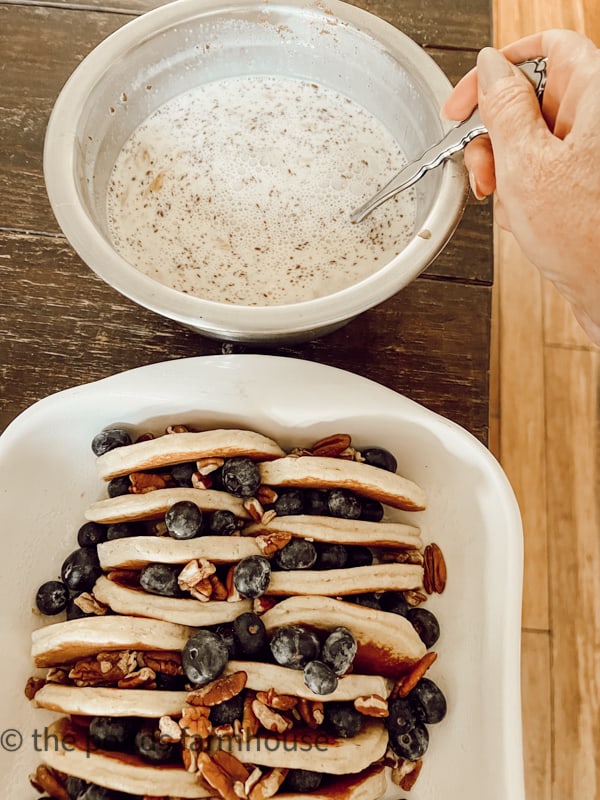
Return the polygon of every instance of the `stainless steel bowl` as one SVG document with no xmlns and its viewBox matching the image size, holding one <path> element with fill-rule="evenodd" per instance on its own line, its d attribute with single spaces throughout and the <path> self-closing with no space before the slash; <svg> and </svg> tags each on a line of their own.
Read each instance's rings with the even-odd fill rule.
<svg viewBox="0 0 600 800">
<path fill-rule="evenodd" d="M 110 285 L 139 304 L 210 337 L 239 341 L 288 342 L 305 340 L 334 330 L 369 308 L 390 297 L 419 275 L 443 249 L 462 215 L 466 190 L 464 171 L 460 163 L 449 162 L 423 179 L 417 186 L 417 224 L 409 244 L 391 260 L 363 281 L 334 294 L 295 304 L 267 307 L 234 305 L 205 300 L 175 291 L 148 277 L 125 261 L 113 247 L 108 231 L 106 201 L 108 179 L 120 149 L 137 126 L 163 103 L 200 83 L 241 75 L 265 74 L 297 77 L 323 84 L 355 100 L 376 116 L 394 135 L 408 158 L 416 157 L 446 131 L 437 111 L 450 90 L 449 81 L 432 59 L 410 38 L 375 16 L 338 0 L 324 4 L 294 0 L 276 4 L 238 0 L 227 6 L 220 0 L 179 0 L 148 13 L 125 25 L 91 52 L 70 77 L 57 100 L 47 128 L 44 158 L 45 181 L 53 211 L 66 237 L 85 263 Z"/>
</svg>

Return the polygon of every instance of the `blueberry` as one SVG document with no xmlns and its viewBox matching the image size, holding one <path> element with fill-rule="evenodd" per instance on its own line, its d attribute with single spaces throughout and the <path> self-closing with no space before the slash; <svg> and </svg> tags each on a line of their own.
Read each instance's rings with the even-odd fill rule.
<svg viewBox="0 0 600 800">
<path fill-rule="evenodd" d="M 235 640 L 233 623 L 223 623 L 218 625 L 215 632 L 222 638 L 228 650 L 229 659 L 235 659 L 237 656 L 237 652 Z"/>
<path fill-rule="evenodd" d="M 303 669 L 308 662 L 315 660 L 319 657 L 320 646 L 318 638 L 314 633 L 299 625 L 290 625 L 282 627 L 275 631 L 270 641 L 270 649 L 275 660 L 278 664 L 295 669 Z"/>
<path fill-rule="evenodd" d="M 360 500 L 361 508 L 360 519 L 366 521 L 377 522 L 381 521 L 384 515 L 384 506 L 378 501 L 373 499 L 363 498 Z"/>
<path fill-rule="evenodd" d="M 108 750 L 125 751 L 129 749 L 137 727 L 137 722 L 134 718 L 124 717 L 112 717 L 98 716 L 91 719 L 89 727 L 89 733 L 90 741 L 95 747 Z"/>
<path fill-rule="evenodd" d="M 135 736 L 135 749 L 138 755 L 145 761 L 152 764 L 162 764 L 169 761 L 173 757 L 175 750 L 173 744 L 164 740 L 158 727 L 154 724 L 150 723 L 145 723 L 138 731 Z"/>
<path fill-rule="evenodd" d="M 334 489 L 327 492 L 327 496 L 329 512 L 332 516 L 348 519 L 358 519 L 361 514 L 361 503 L 359 499 L 353 492 L 343 489 Z"/>
<path fill-rule="evenodd" d="M 198 686 L 208 683 L 218 677 L 223 670 L 228 660 L 228 652 L 226 644 L 217 633 L 201 629 L 193 634 L 184 646 L 182 653 L 182 662 L 185 673 L 190 682 Z"/>
<path fill-rule="evenodd" d="M 316 543 L 317 557 L 315 564 L 315 569 L 341 569 L 346 565 L 347 557 L 347 550 L 345 546 L 341 544 L 336 544 Z"/>
<path fill-rule="evenodd" d="M 106 534 L 106 538 L 108 541 L 142 535 L 146 534 L 146 530 L 143 524 L 139 522 L 122 522 L 120 523 L 114 523 L 108 526 Z"/>
<path fill-rule="evenodd" d="M 398 697 L 389 704 L 389 714 L 386 720 L 386 726 L 391 735 L 400 735 L 409 732 L 415 726 L 417 719 L 412 703 L 406 697 Z"/>
<path fill-rule="evenodd" d="M 389 742 L 392 749 L 396 755 L 411 761 L 415 761 L 421 758 L 426 751 L 429 743 L 429 737 L 427 729 L 422 723 L 417 723 L 412 729 L 404 733 L 390 733 L 389 738 Z"/>
<path fill-rule="evenodd" d="M 281 549 L 275 553 L 274 560 L 278 567 L 285 570 L 308 569 L 314 565 L 317 559 L 317 552 L 314 544 L 304 539 L 293 539 Z"/>
<path fill-rule="evenodd" d="M 130 435 L 126 430 L 119 428 L 113 428 L 104 430 L 97 434 L 93 439 L 91 445 L 93 451 L 95 455 L 99 456 L 117 447 L 128 445 L 132 442 Z"/>
<path fill-rule="evenodd" d="M 66 781 L 66 790 L 69 800 L 78 800 L 79 796 L 88 788 L 88 783 L 80 778 L 69 776 Z"/>
<path fill-rule="evenodd" d="M 149 564 L 142 569 L 140 573 L 140 584 L 143 589 L 152 594 L 168 597 L 181 597 L 183 594 L 178 582 L 178 578 L 181 571 L 181 567 L 177 565 L 165 564 Z"/>
<path fill-rule="evenodd" d="M 407 613 L 407 617 L 415 629 L 417 633 L 427 648 L 432 647 L 438 639 L 440 634 L 440 628 L 437 619 L 433 613 L 424 608 L 418 607 L 413 607 Z"/>
<path fill-rule="evenodd" d="M 387 471 L 396 472 L 397 468 L 397 460 L 390 452 L 383 448 L 377 447 L 370 447 L 360 451 L 361 454 L 367 464 L 378 467 Z"/>
<path fill-rule="evenodd" d="M 340 676 L 346 673 L 352 664 L 357 652 L 357 643 L 352 633 L 346 628 L 341 626 L 334 629 L 327 637 L 322 648 L 322 660 L 329 666 L 330 666 L 336 675 Z"/>
<path fill-rule="evenodd" d="M 323 662 L 318 660 L 308 662 L 304 668 L 304 681 L 307 687 L 316 694 L 323 695 L 331 694 L 337 688 L 338 682 L 338 678 L 334 671 L 328 665 Z"/>
<path fill-rule="evenodd" d="M 183 487 L 192 487 L 192 477 L 197 470 L 196 462 L 188 462 L 174 465 L 171 469 L 171 476 L 176 486 Z"/>
<path fill-rule="evenodd" d="M 161 691 L 185 691 L 187 680 L 185 675 L 172 675 L 165 673 L 157 672 L 155 681 L 156 685 L 156 690 Z"/>
<path fill-rule="evenodd" d="M 252 612 L 245 612 L 237 617 L 233 623 L 233 637 L 236 653 L 245 658 L 255 660 L 266 650 L 268 640 L 266 630 L 264 624 L 258 615 Z"/>
<path fill-rule="evenodd" d="M 344 738 L 350 738 L 358 734 L 362 728 L 363 720 L 362 714 L 355 709 L 353 703 L 347 702 L 335 702 L 324 703 L 325 722 L 328 728 L 337 736 Z"/>
<path fill-rule="evenodd" d="M 382 610 L 400 615 L 406 617 L 411 607 L 406 600 L 402 592 L 385 592 L 380 599 L 380 606 Z"/>
<path fill-rule="evenodd" d="M 246 598 L 255 598 L 264 594 L 268 587 L 270 579 L 271 569 L 270 563 L 268 559 L 262 556 L 247 556 L 235 565 L 233 576 L 234 586 L 241 595 Z"/>
<path fill-rule="evenodd" d="M 361 593 L 363 594 L 350 595 L 347 599 L 359 605 L 376 610 L 381 610 L 379 598 L 373 593 Z"/>
<path fill-rule="evenodd" d="M 62 581 L 54 580 L 46 582 L 39 587 L 36 596 L 36 604 L 41 613 L 45 615 L 56 615 L 66 609 L 69 597 L 69 592 L 66 586 Z"/>
<path fill-rule="evenodd" d="M 87 522 L 80 527 L 77 536 L 77 542 L 80 547 L 93 547 L 106 540 L 107 532 L 107 526 L 94 522 Z"/>
<path fill-rule="evenodd" d="M 226 536 L 230 536 L 238 529 L 239 525 L 236 516 L 230 510 L 216 510 L 210 517 L 208 525 L 208 534 L 213 535 Z"/>
<path fill-rule="evenodd" d="M 371 551 L 367 546 L 361 545 L 355 545 L 353 546 L 347 547 L 347 559 L 346 568 L 361 566 L 370 566 L 373 562 L 373 555 Z"/>
<path fill-rule="evenodd" d="M 217 704 L 210 708 L 210 720 L 214 728 L 221 725 L 233 725 L 236 720 L 242 721 L 245 693 L 242 691 L 232 698 Z"/>
<path fill-rule="evenodd" d="M 194 538 L 199 535 L 202 524 L 202 512 L 195 503 L 188 501 L 175 502 L 165 513 L 165 523 L 169 534 L 172 538 L 182 540 Z"/>
<path fill-rule="evenodd" d="M 287 774 L 280 790 L 285 793 L 306 793 L 318 789 L 322 781 L 323 773 L 301 769 L 290 769 Z"/>
<path fill-rule="evenodd" d="M 75 592 L 90 591 L 102 573 L 98 558 L 97 552 L 94 547 L 81 547 L 70 554 L 63 563 L 61 569 L 61 575 L 62 579 L 69 589 Z"/>
<path fill-rule="evenodd" d="M 253 495 L 259 487 L 261 482 L 259 469 L 256 464 L 246 457 L 235 457 L 226 460 L 221 470 L 221 479 L 226 490 L 236 497 L 249 497 Z"/>
<path fill-rule="evenodd" d="M 281 492 L 278 497 L 273 506 L 278 516 L 293 515 L 299 515 L 304 513 L 304 499 L 302 491 L 298 489 L 289 489 Z"/>
<path fill-rule="evenodd" d="M 422 722 L 431 724 L 438 723 L 445 717 L 447 709 L 447 705 L 445 697 L 443 693 L 439 688 L 431 679 L 424 677 L 419 681 L 415 687 L 409 694 L 407 698 L 414 710 L 417 719 Z"/>
<path fill-rule="evenodd" d="M 128 494 L 131 487 L 129 476 L 121 476 L 112 479 L 109 483 L 107 489 L 108 496 L 111 498 Z"/>
<path fill-rule="evenodd" d="M 329 516 L 329 509 L 326 491 L 315 489 L 309 489 L 304 491 L 304 513 L 310 515 Z"/>
</svg>

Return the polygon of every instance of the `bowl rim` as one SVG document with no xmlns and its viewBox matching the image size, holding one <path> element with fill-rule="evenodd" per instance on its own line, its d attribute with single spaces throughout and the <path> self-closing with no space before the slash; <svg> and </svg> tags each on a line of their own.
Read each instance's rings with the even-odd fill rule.
<svg viewBox="0 0 600 800">
<path fill-rule="evenodd" d="M 334 293 L 301 302 L 269 306 L 257 306 L 222 303 L 186 294 L 160 283 L 140 271 L 120 255 L 99 231 L 80 201 L 75 176 L 75 157 L 80 113 L 90 92 L 109 66 L 131 47 L 165 28 L 222 10 L 255 8 L 258 13 L 270 13 L 282 8 L 305 9 L 326 19 L 333 18 L 370 35 L 385 46 L 402 49 L 403 55 L 415 65 L 434 99 L 441 106 L 452 86 L 442 70 L 416 42 L 391 24 L 369 12 L 340 0 L 331 0 L 325 9 L 317 2 L 309 0 L 288 0 L 275 4 L 253 0 L 237 0 L 229 5 L 220 0 L 205 0 L 200 8 L 195 0 L 176 0 L 145 13 L 130 21 L 103 40 L 84 58 L 65 83 L 51 112 L 44 141 L 43 168 L 46 189 L 53 212 L 64 235 L 87 266 L 112 287 L 131 300 L 158 314 L 216 335 L 233 331 L 259 337 L 280 334 L 294 334 L 342 323 L 385 300 L 414 280 L 443 249 L 461 219 L 467 197 L 466 174 L 459 159 L 450 159 L 441 167 L 442 175 L 436 202 L 421 226 L 422 235 L 417 234 L 404 249 L 385 265 L 359 282 Z M 443 130 L 452 124 L 440 119 Z"/>
</svg>

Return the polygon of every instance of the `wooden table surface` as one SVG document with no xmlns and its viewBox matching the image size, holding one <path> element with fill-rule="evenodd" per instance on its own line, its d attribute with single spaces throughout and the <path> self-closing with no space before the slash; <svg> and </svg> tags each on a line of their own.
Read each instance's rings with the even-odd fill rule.
<svg viewBox="0 0 600 800">
<path fill-rule="evenodd" d="M 55 221 L 46 196 L 42 168 L 43 137 L 50 112 L 60 89 L 74 68 L 95 45 L 134 16 L 161 3 L 146 0 L 22 1 L 0 4 L 0 431 L 30 404 L 51 393 L 144 364 L 190 356 L 236 351 L 241 347 L 210 340 L 135 305 L 98 279 L 72 250 Z M 458 230 L 440 257 L 409 287 L 328 337 L 273 352 L 309 359 L 350 370 L 392 388 L 463 425 L 485 443 L 488 429 L 488 380 L 492 267 L 492 234 L 490 205 L 470 202 Z M 422 45 L 454 83 L 474 62 L 477 51 L 490 40 L 490 7 L 486 0 L 363 0 L 359 4 L 398 27 Z"/>
</svg>

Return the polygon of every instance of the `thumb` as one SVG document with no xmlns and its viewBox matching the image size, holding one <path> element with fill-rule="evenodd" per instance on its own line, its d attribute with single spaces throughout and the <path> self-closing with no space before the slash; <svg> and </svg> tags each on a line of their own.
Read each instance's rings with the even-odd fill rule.
<svg viewBox="0 0 600 800">
<path fill-rule="evenodd" d="M 490 135 L 496 159 L 501 158 L 510 151 L 514 154 L 520 142 L 526 143 L 532 136 L 543 131 L 547 134 L 548 129 L 542 116 L 538 100 L 531 84 L 527 77 L 498 51 L 492 48 L 484 48 L 478 55 L 477 68 L 479 99 L 479 111 Z"/>
</svg>

